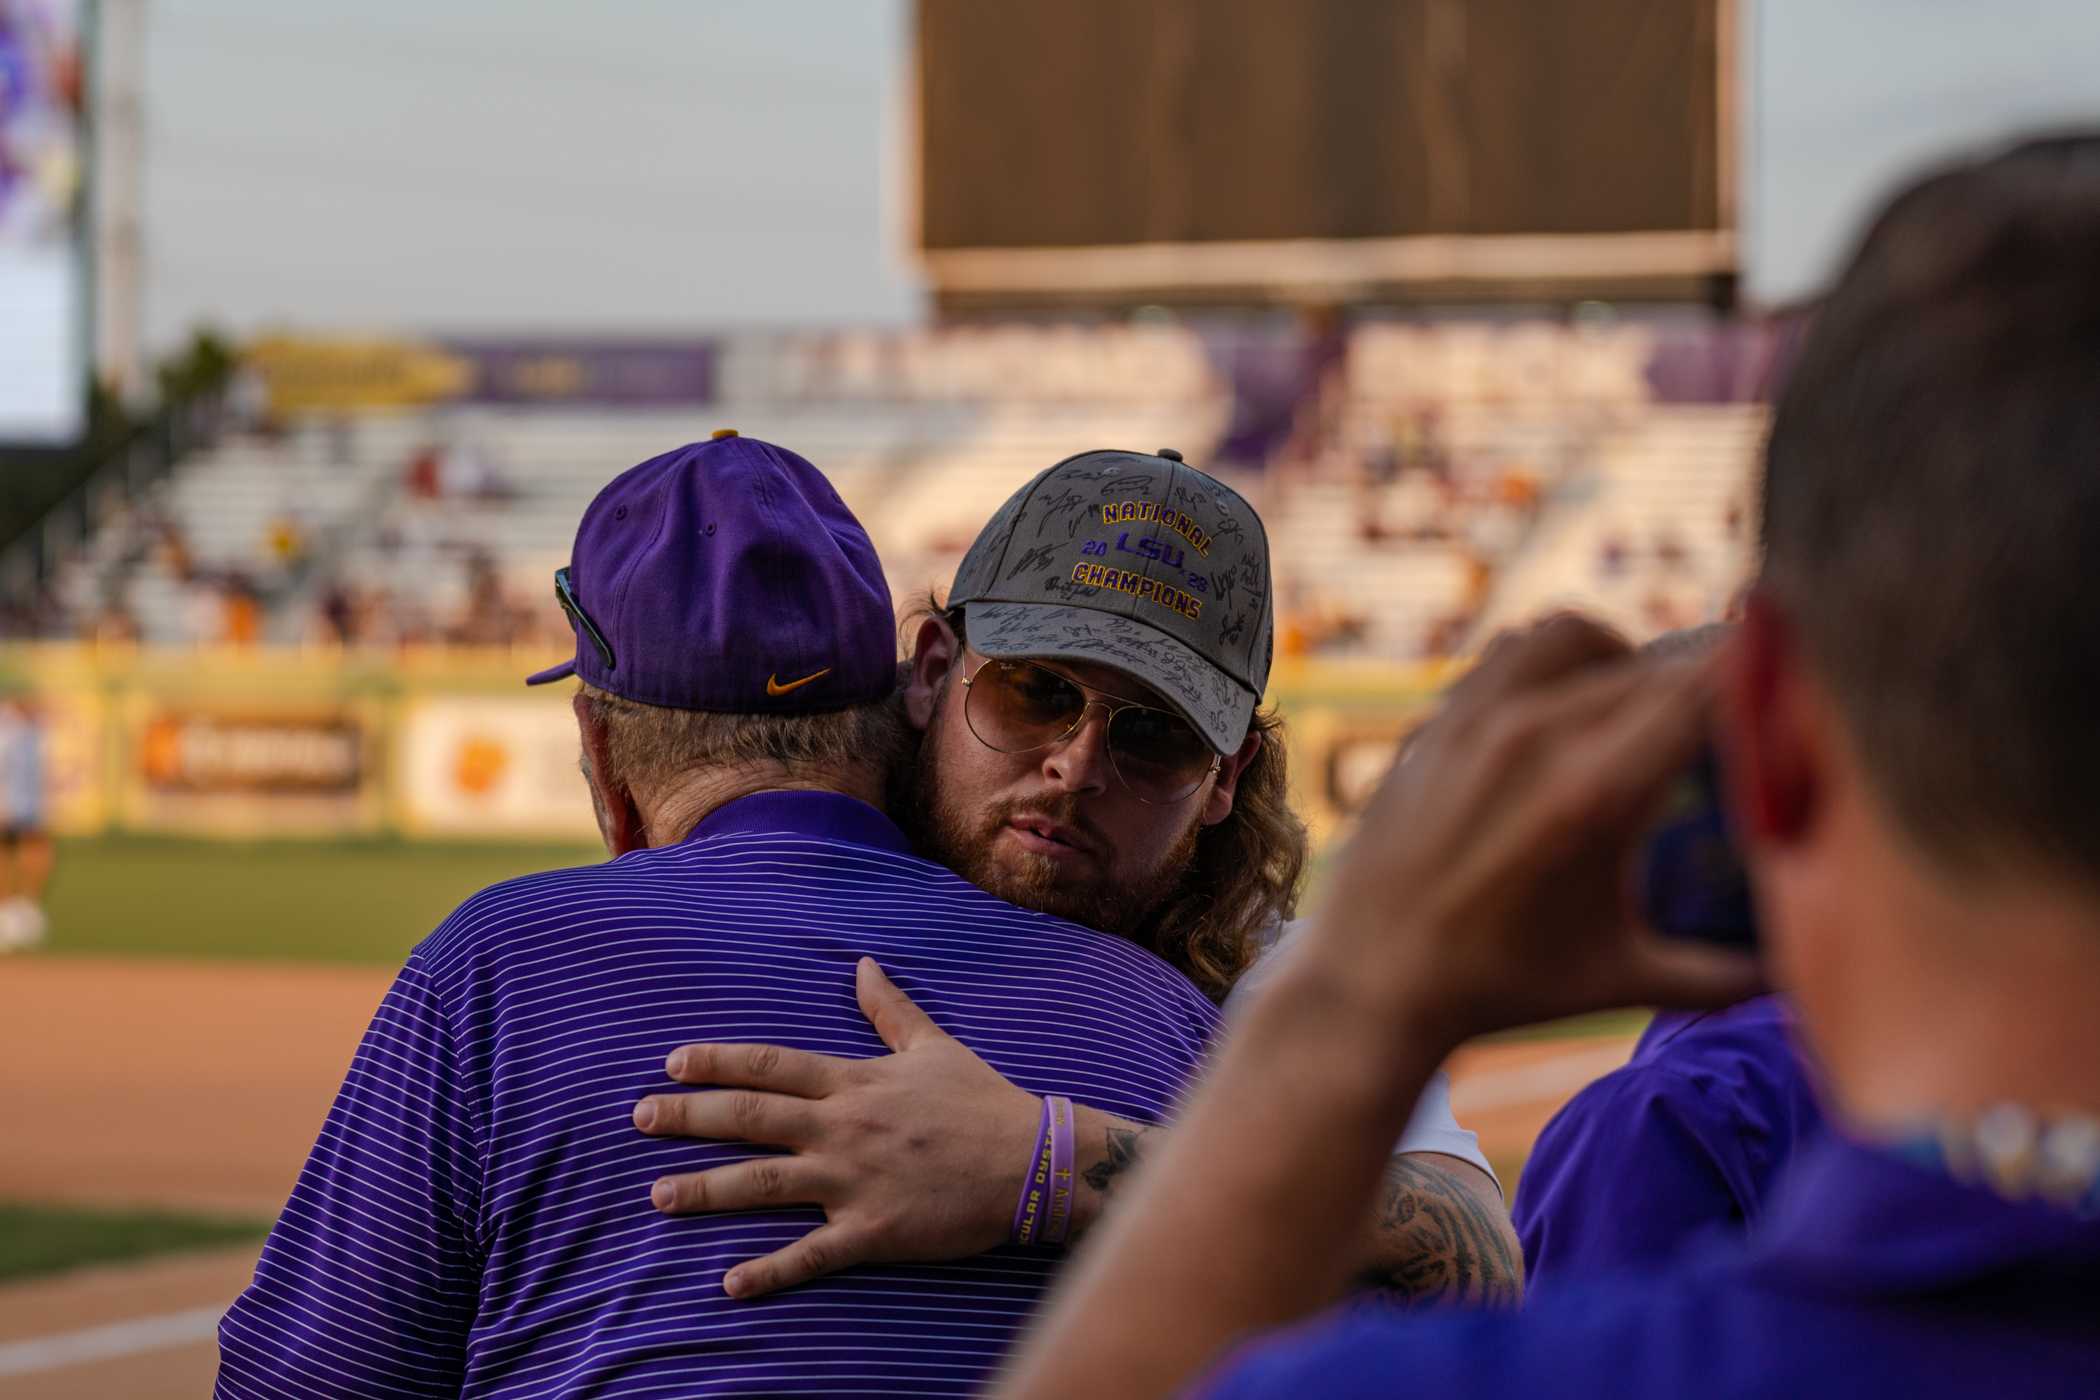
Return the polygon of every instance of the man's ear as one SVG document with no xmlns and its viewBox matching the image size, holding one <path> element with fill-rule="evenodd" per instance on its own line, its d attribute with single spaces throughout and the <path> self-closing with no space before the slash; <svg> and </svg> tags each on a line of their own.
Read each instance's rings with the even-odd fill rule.
<svg viewBox="0 0 2100 1400">
<path fill-rule="evenodd" d="M 1798 841 L 1815 822 L 1823 777 L 1823 742 L 1814 708 L 1804 691 L 1803 659 L 1796 630 L 1777 601 L 1759 589 L 1745 598 L 1742 617 L 1722 674 L 1720 701 L 1721 749 L 1737 828 L 1751 845 L 1784 846 Z"/>
<path fill-rule="evenodd" d="M 1225 820 L 1233 809 L 1238 779 L 1257 754 L 1262 744 L 1262 736 L 1258 729 L 1251 728 L 1236 753 L 1224 756 L 1215 782 L 1206 798 L 1199 819 L 1202 825 L 1213 826 Z"/>
<path fill-rule="evenodd" d="M 581 690 L 573 697 L 572 707 L 578 722 L 583 762 L 583 774 L 590 788 L 594 807 L 604 843 L 614 858 L 649 846 L 646 827 L 633 794 L 611 764 L 609 737 L 601 719 Z"/>
<path fill-rule="evenodd" d="M 953 630 L 940 617 L 928 615 L 920 625 L 909 663 L 909 674 L 904 691 L 905 713 L 911 725 L 922 732 L 930 726 L 944 684 L 951 670 L 960 663 L 962 648 Z"/>
</svg>

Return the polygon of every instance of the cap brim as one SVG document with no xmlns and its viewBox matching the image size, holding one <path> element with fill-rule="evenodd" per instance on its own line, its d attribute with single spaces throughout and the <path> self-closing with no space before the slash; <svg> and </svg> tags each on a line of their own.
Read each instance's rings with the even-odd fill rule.
<svg viewBox="0 0 2100 1400">
<path fill-rule="evenodd" d="M 572 658 L 554 666 L 532 674 L 526 678 L 525 682 L 528 686 L 542 684 L 567 678 L 576 673 L 576 660 Z"/>
<path fill-rule="evenodd" d="M 1259 697 L 1202 658 L 1183 642 L 1141 621 L 1092 608 L 1032 603 L 974 602 L 966 607 L 968 645 L 984 656 L 1002 659 L 1049 659 L 1098 663 L 1126 671 L 1167 698 L 1221 754 L 1232 754 L 1244 742 Z"/>
</svg>

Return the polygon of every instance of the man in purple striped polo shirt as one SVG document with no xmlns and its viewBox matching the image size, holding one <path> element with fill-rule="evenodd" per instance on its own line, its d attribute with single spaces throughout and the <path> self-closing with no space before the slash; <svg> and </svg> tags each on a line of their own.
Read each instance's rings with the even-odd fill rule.
<svg viewBox="0 0 2100 1400">
<path fill-rule="evenodd" d="M 882 1054 L 876 1022 L 925 1013 L 1009 1083 L 1141 1123 L 1159 1122 L 1194 1071 L 1218 1020 L 1212 1004 L 1178 972 L 1129 941 L 1009 904 L 913 852 L 878 806 L 909 733 L 894 701 L 893 613 L 873 546 L 820 473 L 793 453 L 731 436 L 654 458 L 616 479 L 590 506 L 556 587 L 578 636 L 577 657 L 534 680 L 576 675 L 585 770 L 612 862 L 512 880 L 473 896 L 414 952 L 377 1013 L 254 1276 L 221 1325 L 221 1397 L 856 1393 L 962 1395 L 982 1381 L 1044 1289 L 1058 1252 L 1010 1245 L 954 1263 L 859 1268 L 756 1303 L 732 1300 L 722 1285 L 729 1267 L 800 1239 L 823 1219 L 813 1208 L 674 1218 L 651 1207 L 658 1179 L 741 1163 L 761 1181 L 775 1159 L 742 1141 L 697 1142 L 636 1134 L 634 1105 L 664 1083 L 666 1051 L 685 1043 L 761 1042 L 853 1060 Z M 756 1096 L 728 1096 L 732 1118 L 758 1107 Z"/>
</svg>

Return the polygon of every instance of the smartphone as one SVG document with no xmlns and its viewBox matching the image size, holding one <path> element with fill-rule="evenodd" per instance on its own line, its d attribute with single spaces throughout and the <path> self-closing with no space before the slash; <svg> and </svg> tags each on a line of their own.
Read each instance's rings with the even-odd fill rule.
<svg viewBox="0 0 2100 1400">
<path fill-rule="evenodd" d="M 1759 941 L 1747 873 L 1723 803 L 1716 755 L 1707 746 L 1675 785 L 1664 813 L 1643 843 L 1638 860 L 1639 909 L 1649 925 L 1667 936 L 1752 951 Z"/>
</svg>

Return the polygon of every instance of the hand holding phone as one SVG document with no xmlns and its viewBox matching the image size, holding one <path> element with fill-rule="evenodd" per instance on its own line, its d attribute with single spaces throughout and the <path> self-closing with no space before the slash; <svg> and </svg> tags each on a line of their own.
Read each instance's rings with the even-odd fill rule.
<svg viewBox="0 0 2100 1400">
<path fill-rule="evenodd" d="M 1753 951 L 1758 945 L 1757 923 L 1746 870 L 1723 804 L 1717 758 L 1710 746 L 1704 747 L 1674 789 L 1665 812 L 1641 847 L 1638 870 L 1639 909 L 1650 926 L 1670 937 Z"/>
</svg>

